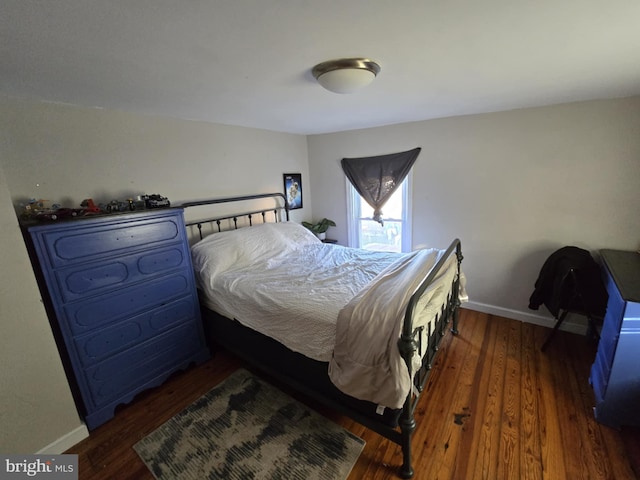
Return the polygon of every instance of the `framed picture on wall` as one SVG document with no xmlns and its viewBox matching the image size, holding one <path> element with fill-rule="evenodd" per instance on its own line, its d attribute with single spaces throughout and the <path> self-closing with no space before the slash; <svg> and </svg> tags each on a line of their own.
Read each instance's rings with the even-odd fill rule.
<svg viewBox="0 0 640 480">
<path fill-rule="evenodd" d="M 290 210 L 302 208 L 303 206 L 302 185 L 301 174 L 297 173 L 283 173 L 284 189 L 284 193 L 288 203 Z"/>
</svg>

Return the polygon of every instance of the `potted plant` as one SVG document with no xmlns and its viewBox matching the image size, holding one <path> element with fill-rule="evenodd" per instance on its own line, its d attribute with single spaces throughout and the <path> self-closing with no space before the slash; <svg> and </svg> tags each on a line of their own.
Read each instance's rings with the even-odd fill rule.
<svg viewBox="0 0 640 480">
<path fill-rule="evenodd" d="M 336 226 L 335 222 L 326 218 L 324 218 L 318 222 L 314 223 L 303 221 L 302 225 L 307 228 L 317 236 L 321 240 L 325 240 L 326 236 L 326 232 L 330 226 Z"/>
</svg>

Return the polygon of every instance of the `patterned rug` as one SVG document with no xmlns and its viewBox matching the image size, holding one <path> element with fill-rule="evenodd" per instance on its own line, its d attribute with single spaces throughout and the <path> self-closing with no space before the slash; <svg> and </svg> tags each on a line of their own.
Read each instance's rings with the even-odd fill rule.
<svg viewBox="0 0 640 480">
<path fill-rule="evenodd" d="M 156 479 L 171 480 L 195 480 L 210 479 L 239 480 L 278 479 L 323 480 L 346 479 L 365 445 L 364 441 L 318 414 L 264 381 L 241 368 L 190 406 L 133 446 L 135 450 L 145 463 Z"/>
</svg>

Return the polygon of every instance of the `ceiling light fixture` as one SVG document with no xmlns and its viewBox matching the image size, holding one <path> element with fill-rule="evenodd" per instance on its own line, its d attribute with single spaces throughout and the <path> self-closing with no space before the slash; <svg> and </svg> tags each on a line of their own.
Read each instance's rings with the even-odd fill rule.
<svg viewBox="0 0 640 480">
<path fill-rule="evenodd" d="M 320 85 L 326 89 L 335 93 L 352 93 L 361 88 L 371 83 L 380 71 L 380 65 L 372 60 L 365 58 L 344 58 L 342 59 L 332 60 L 321 63 L 313 67 L 312 73 Z"/>
</svg>

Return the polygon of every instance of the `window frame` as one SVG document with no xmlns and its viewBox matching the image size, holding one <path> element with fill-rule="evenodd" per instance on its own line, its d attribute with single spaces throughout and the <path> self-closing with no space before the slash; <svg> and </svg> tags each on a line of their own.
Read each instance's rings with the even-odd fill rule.
<svg viewBox="0 0 640 480">
<path fill-rule="evenodd" d="M 358 224 L 360 220 L 367 220 L 361 215 L 360 202 L 364 201 L 348 179 L 345 179 L 346 183 L 347 201 L 347 242 L 350 247 L 361 248 L 360 230 Z M 410 172 L 403 181 L 400 188 L 402 196 L 402 219 L 388 219 L 395 221 L 400 221 L 402 226 L 401 247 L 401 252 L 408 252 L 412 251 L 412 231 L 411 226 L 412 210 L 411 206 L 412 172 Z"/>
</svg>

